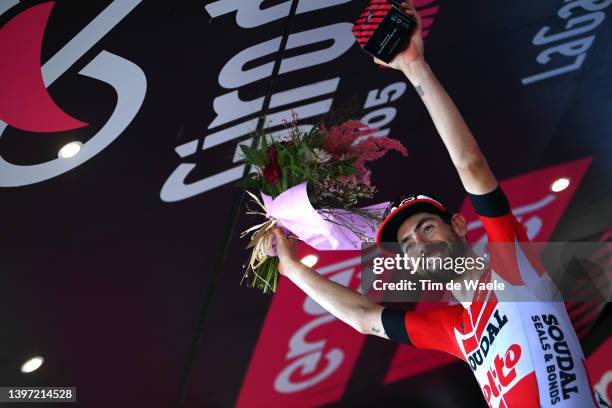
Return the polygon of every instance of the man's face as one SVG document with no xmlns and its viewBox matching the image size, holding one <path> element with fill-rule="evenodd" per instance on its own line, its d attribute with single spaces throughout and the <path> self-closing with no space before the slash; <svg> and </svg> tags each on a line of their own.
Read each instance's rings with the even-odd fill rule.
<svg viewBox="0 0 612 408">
<path fill-rule="evenodd" d="M 417 213 L 407 218 L 401 225 L 397 233 L 397 239 L 403 253 L 411 257 L 442 258 L 450 258 L 467 257 L 469 248 L 465 235 L 465 219 L 460 215 L 454 215 L 449 225 L 439 215 L 425 213 Z M 457 275 L 452 271 L 440 268 L 440 262 L 434 262 L 416 271 L 419 276 L 433 281 L 448 282 Z"/>
</svg>

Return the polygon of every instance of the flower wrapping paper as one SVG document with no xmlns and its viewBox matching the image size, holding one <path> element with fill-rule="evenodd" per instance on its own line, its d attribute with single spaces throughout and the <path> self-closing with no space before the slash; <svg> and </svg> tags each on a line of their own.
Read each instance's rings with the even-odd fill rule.
<svg viewBox="0 0 612 408">
<path fill-rule="evenodd" d="M 362 242 L 366 240 L 373 241 L 376 233 L 376 226 L 372 226 L 372 220 L 344 209 L 332 209 L 318 210 L 314 209 L 308 197 L 306 181 L 289 189 L 274 198 L 262 193 L 262 199 L 266 212 L 266 216 L 270 219 L 276 219 L 280 225 L 291 232 L 302 241 L 320 251 L 333 250 L 360 250 Z M 362 208 L 365 210 L 382 212 L 389 202 L 385 202 Z M 276 251 L 274 246 L 273 251 L 269 256 L 276 256 Z M 342 225 L 351 225 L 350 229 Z M 359 236 L 353 231 L 359 231 Z"/>
</svg>

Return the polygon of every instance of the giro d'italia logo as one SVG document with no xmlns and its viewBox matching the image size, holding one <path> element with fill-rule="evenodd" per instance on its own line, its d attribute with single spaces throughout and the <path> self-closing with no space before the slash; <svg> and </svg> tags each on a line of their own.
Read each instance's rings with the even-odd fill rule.
<svg viewBox="0 0 612 408">
<path fill-rule="evenodd" d="M 64 111 L 50 97 L 47 87 L 57 80 L 76 62 L 134 9 L 143 0 L 115 0 L 69 41 L 41 67 L 41 52 L 45 27 L 55 2 L 42 3 L 26 9 L 5 23 L 0 29 L 0 125 L 0 139 L 8 126 L 28 132 L 45 133 L 67 131 L 88 126 L 84 122 Z M 18 165 L 9 162 L 0 155 L 0 187 L 13 187 L 33 184 L 52 178 L 71 170 L 93 157 L 113 142 L 133 120 L 143 103 L 147 82 L 143 71 L 133 62 L 102 49 L 78 74 L 104 82 L 115 90 L 117 97 L 116 105 L 106 123 L 81 147 L 79 154 L 69 158 L 54 158 L 48 161 L 29 165 Z M 0 15 L 18 4 L 18 0 L 3 0 L 0 4 Z"/>
</svg>

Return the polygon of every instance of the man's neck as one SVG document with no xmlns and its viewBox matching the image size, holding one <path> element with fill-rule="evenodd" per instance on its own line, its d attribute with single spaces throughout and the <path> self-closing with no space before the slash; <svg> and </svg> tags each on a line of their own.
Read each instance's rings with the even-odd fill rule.
<svg viewBox="0 0 612 408">
<path fill-rule="evenodd" d="M 475 289 L 467 289 L 465 282 L 470 281 L 478 282 L 483 274 L 488 268 L 488 263 L 485 268 L 479 268 L 475 267 L 468 269 L 462 274 L 457 274 L 456 282 L 460 283 L 460 289 L 453 288 L 452 293 L 454 298 L 460 302 L 466 307 L 470 305 L 474 296 Z M 471 249 L 465 257 L 475 259 L 478 257 Z"/>
</svg>

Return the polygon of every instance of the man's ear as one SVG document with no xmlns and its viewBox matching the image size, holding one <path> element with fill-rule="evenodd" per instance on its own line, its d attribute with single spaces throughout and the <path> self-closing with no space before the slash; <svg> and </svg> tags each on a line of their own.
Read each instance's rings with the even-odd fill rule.
<svg viewBox="0 0 612 408">
<path fill-rule="evenodd" d="M 467 232 L 467 222 L 465 218 L 462 214 L 458 213 L 455 213 L 451 218 L 451 226 L 454 231 L 459 237 L 463 238 L 466 236 Z"/>
</svg>

